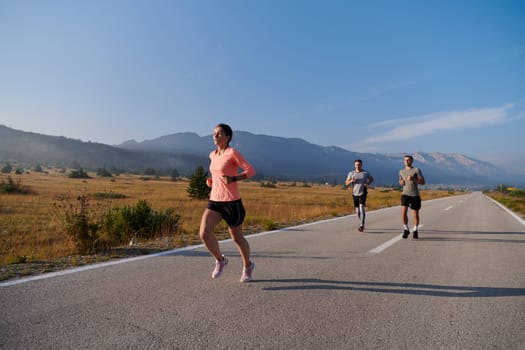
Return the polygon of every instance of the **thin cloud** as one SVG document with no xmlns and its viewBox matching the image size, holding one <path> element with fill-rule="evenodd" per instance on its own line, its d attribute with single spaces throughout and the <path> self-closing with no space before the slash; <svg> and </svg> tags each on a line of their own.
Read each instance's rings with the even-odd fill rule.
<svg viewBox="0 0 525 350">
<path fill-rule="evenodd" d="M 513 106 L 511 103 L 498 108 L 474 109 L 459 111 L 449 111 L 430 114 L 418 117 L 411 118 L 395 119 L 369 125 L 374 128 L 387 127 L 393 125 L 399 125 L 385 132 L 368 137 L 361 141 L 360 144 L 376 144 L 394 141 L 409 140 L 422 136 L 450 130 L 477 128 L 503 122 L 509 119 L 508 112 Z"/>
</svg>

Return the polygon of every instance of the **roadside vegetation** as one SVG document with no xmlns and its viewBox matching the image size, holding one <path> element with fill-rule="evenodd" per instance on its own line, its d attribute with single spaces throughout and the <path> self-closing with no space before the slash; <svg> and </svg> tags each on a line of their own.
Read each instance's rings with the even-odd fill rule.
<svg viewBox="0 0 525 350">
<path fill-rule="evenodd" d="M 505 185 L 499 185 L 495 190 L 484 193 L 502 204 L 517 214 L 522 218 L 525 218 L 525 190 L 512 187 Z"/>
<path fill-rule="evenodd" d="M 89 178 L 72 178 L 60 171 L 22 173 L 14 179 L 0 174 L 0 183 L 9 190 L 0 192 L 0 280 L 35 272 L 30 267 L 15 274 L 7 271 L 9 266 L 20 264 L 38 264 L 43 267 L 40 272 L 56 270 L 60 264 L 69 266 L 133 255 L 155 252 L 200 243 L 198 233 L 201 216 L 207 201 L 190 196 L 190 179 L 179 179 L 175 181 L 169 176 L 144 179 L 141 175 L 121 174 L 110 177 L 89 173 Z M 246 234 L 272 230 L 327 218 L 352 214 L 354 210 L 351 200 L 351 192 L 340 185 L 325 185 L 299 182 L 289 183 L 271 182 L 271 186 L 260 182 L 243 181 L 239 183 L 240 189 L 247 212 L 244 228 Z M 388 188 L 370 189 L 367 205 L 369 210 L 399 205 L 400 191 Z M 459 192 L 424 190 L 421 197 L 426 200 L 454 195 Z M 215 231 L 220 240 L 228 237 L 226 225 L 222 222 Z"/>
</svg>

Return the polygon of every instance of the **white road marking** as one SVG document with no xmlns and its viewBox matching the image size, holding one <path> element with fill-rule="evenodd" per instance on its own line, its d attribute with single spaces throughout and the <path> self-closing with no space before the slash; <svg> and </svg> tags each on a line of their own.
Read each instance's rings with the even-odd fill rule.
<svg viewBox="0 0 525 350">
<path fill-rule="evenodd" d="M 377 247 L 371 250 L 370 253 L 376 254 L 381 252 L 397 242 L 398 241 L 402 239 L 402 237 L 401 235 L 397 235 L 397 236 L 384 243 Z"/>
<path fill-rule="evenodd" d="M 447 211 L 453 208 L 453 206 L 450 206 L 446 208 L 445 207 L 444 211 Z"/>
<path fill-rule="evenodd" d="M 0 282 L 0 287 L 4 287 L 14 285 L 61 276 L 67 275 L 79 272 L 100 268 L 134 261 L 152 258 L 160 256 L 174 254 L 185 251 L 198 249 L 204 247 L 204 244 L 199 244 L 157 253 L 149 254 L 136 257 L 119 259 L 106 262 L 91 264 L 69 269 L 42 274 L 3 282 Z M 253 234 L 245 236 L 247 239 L 251 239 L 260 236 L 286 231 L 294 228 L 320 224 L 327 222 L 344 219 L 346 217 L 338 217 L 324 220 L 305 224 L 293 227 Z M 227 239 L 219 241 L 220 244 L 232 241 L 232 239 Z"/>
<path fill-rule="evenodd" d="M 23 278 L 13 280 L 4 282 L 0 282 L 0 287 L 8 286 L 25 283 L 27 282 L 45 279 L 54 277 L 67 275 L 83 271 L 121 264 L 124 263 L 146 259 L 175 253 L 190 250 L 192 250 L 203 247 L 205 246 L 201 243 L 200 245 L 190 246 L 162 252 L 145 255 L 137 256 L 138 257 L 127 258 L 105 262 L 86 265 L 61 271 L 52 272 L 34 276 Z"/>
<path fill-rule="evenodd" d="M 389 240 L 377 247 L 369 251 L 369 253 L 375 254 L 380 253 L 397 242 L 402 239 L 401 233 L 395 237 Z M 423 227 L 424 225 L 420 224 L 422 225 L 419 225 L 419 229 Z"/>
</svg>

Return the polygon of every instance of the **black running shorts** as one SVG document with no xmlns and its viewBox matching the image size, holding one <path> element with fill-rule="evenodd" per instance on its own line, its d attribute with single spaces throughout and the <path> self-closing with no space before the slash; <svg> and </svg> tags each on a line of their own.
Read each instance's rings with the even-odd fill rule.
<svg viewBox="0 0 525 350">
<path fill-rule="evenodd" d="M 421 200 L 420 196 L 414 196 L 402 195 L 401 198 L 401 206 L 405 206 L 409 207 L 413 210 L 420 210 L 421 206 Z"/>
<path fill-rule="evenodd" d="M 229 227 L 236 227 L 242 224 L 244 220 L 246 213 L 241 199 L 237 199 L 239 200 L 233 201 L 221 202 L 209 200 L 208 203 L 207 208 L 211 210 L 215 211 L 221 214 L 223 219 L 225 220 Z"/>
<path fill-rule="evenodd" d="M 365 191 L 365 193 L 359 196 L 357 196 L 353 195 L 353 197 L 354 207 L 358 208 L 360 204 L 365 205 L 366 205 L 367 194 Z"/>
</svg>

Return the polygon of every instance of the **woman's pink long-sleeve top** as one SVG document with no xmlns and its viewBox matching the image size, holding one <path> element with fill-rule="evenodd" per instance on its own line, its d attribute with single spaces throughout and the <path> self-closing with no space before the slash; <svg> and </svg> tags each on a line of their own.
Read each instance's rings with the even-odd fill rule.
<svg viewBox="0 0 525 350">
<path fill-rule="evenodd" d="M 225 184 L 221 179 L 224 175 L 233 176 L 244 174 L 249 178 L 255 175 L 255 171 L 252 165 L 235 149 L 228 146 L 220 156 L 216 150 L 210 152 L 209 156 L 211 161 L 210 166 L 210 171 L 212 179 L 212 187 L 210 196 L 210 200 L 217 201 L 234 201 L 240 199 L 240 195 L 237 182 L 232 182 L 229 184 Z M 242 168 L 242 172 L 238 173 L 238 168 Z"/>
</svg>

